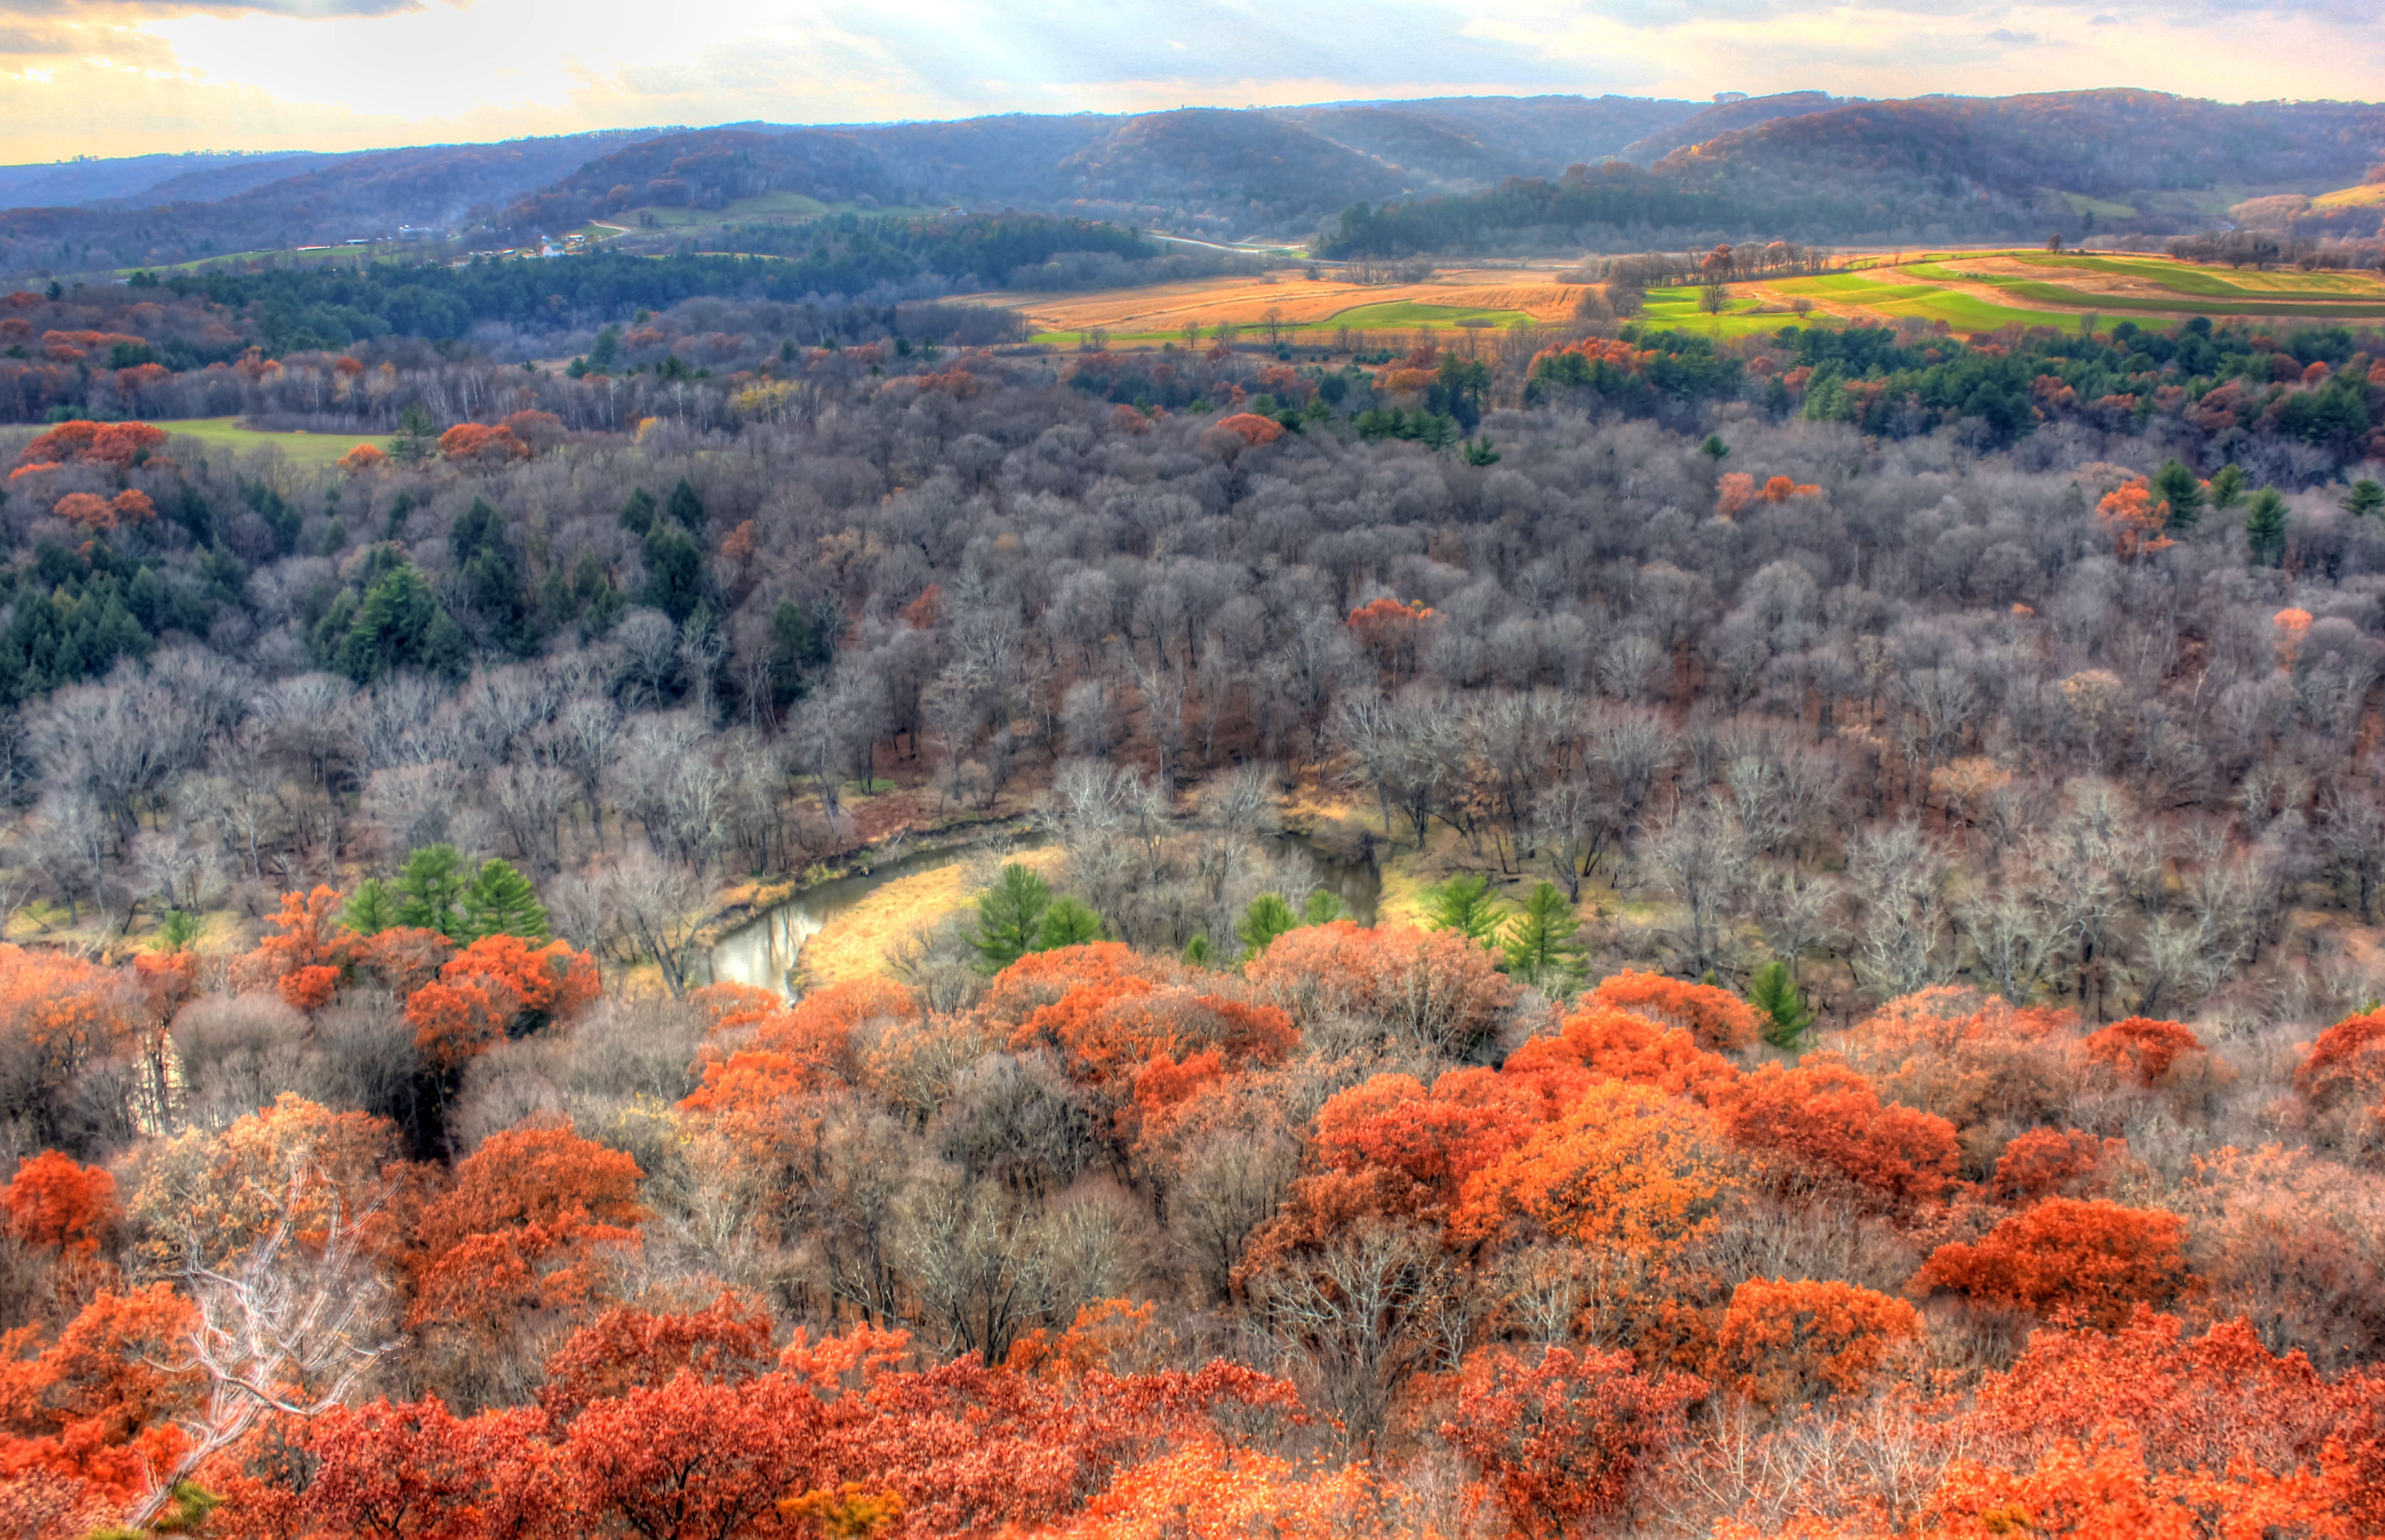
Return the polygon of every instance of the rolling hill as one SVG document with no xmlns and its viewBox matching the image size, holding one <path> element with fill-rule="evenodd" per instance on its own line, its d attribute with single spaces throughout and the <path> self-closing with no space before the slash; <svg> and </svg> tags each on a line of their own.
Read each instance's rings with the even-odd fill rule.
<svg viewBox="0 0 2385 1540">
<path fill-rule="evenodd" d="M 2007 240 L 2119 230 L 2163 234 L 2209 227 L 2249 191 L 2320 192 L 2355 179 L 2385 143 L 2385 106 L 2325 102 L 2221 104 L 2131 90 L 1979 99 L 1942 98 L 1850 103 L 1820 111 L 1785 114 L 1672 150 L 1643 169 L 1622 161 L 1466 194 L 1349 210 L 1319 242 L 1322 255 L 1360 256 L 1509 252 L 1578 246 L 1605 249 L 1772 238 L 1837 242 Z M 1671 131 L 1698 132 L 1694 118 Z"/>
</svg>

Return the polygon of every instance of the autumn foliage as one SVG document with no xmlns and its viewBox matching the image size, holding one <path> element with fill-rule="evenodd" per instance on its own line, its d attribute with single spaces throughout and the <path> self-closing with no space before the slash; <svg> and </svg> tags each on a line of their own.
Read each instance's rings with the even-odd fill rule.
<svg viewBox="0 0 2385 1540">
<path fill-rule="evenodd" d="M 114 1521 L 185 1448 L 211 1402 L 189 1348 L 226 1279 L 271 1242 L 299 1283 L 353 1223 L 375 1283 L 370 1323 L 404 1357 L 319 1416 L 272 1415 L 206 1463 L 207 1532 L 273 1540 L 1041 1534 L 1141 1540 L 1183 1535 L 1598 1534 L 1655 1525 L 1742 1540 L 1898 1534 L 2366 1534 L 2385 1521 L 2385 1416 L 2369 1355 L 2385 1328 L 2358 1169 L 2278 1147 L 2211 1151 L 2171 1178 L 2119 1120 L 2178 1113 L 2223 1070 L 2182 1023 L 2133 1017 L 2104 1026 L 1948 987 L 1894 1000 L 1795 1054 L 1762 1045 L 1758 1011 L 1726 988 L 1630 971 L 1543 1009 L 1462 935 L 1337 922 L 1284 931 L 1238 970 L 1098 942 L 1030 953 L 964 990 L 876 977 L 781 995 L 720 983 L 670 1004 L 606 1000 L 594 958 L 562 942 L 348 929 L 329 887 L 288 895 L 245 954 L 156 953 L 126 966 L 0 948 L 0 1035 L 51 1084 L 156 1054 L 169 1022 L 194 1076 L 222 1074 L 219 1044 L 292 1065 L 327 1034 L 373 1032 L 409 1071 L 389 1117 L 281 1093 L 254 1112 L 142 1141 L 136 1160 L 33 1153 L 0 1188 L 0 1285 L 24 1319 L 0 1332 L 0 1521 L 35 1534 Z M 2354 1016 L 2310 1047 L 2279 1120 L 2364 1115 L 2379 1098 L 2377 1020 Z M 597 1055 L 637 1060 L 668 1096 L 584 1098 L 572 1076 Z M 1197 1258 L 1198 1298 L 1168 1293 L 1160 1245 Z"/>
<path fill-rule="evenodd" d="M 1919 1345 L 1923 1335 L 1919 1315 L 1908 1301 L 1841 1282 L 1749 1279 L 1734 1290 L 1719 1332 L 1713 1374 L 1717 1383 L 1760 1405 L 1776 1409 L 1794 1406 L 1826 1396 L 1863 1396 L 1898 1354 Z"/>
<path fill-rule="evenodd" d="M 2186 1229 L 2178 1215 L 2165 1211 L 2132 1209 L 2100 1200 L 2051 1198 L 2000 1223 L 1978 1243 L 1951 1243 L 1937 1249 L 1915 1278 L 1916 1289 L 1942 1288 L 2052 1318 L 2075 1320 L 2107 1327 L 2125 1320 L 2136 1306 L 2166 1307 L 2186 1291 L 2191 1282 L 2182 1248 Z"/>
</svg>

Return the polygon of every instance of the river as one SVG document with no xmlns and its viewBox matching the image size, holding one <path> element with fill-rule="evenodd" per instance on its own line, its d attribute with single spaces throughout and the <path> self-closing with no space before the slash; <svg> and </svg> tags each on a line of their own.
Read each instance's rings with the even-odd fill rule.
<svg viewBox="0 0 2385 1540">
<path fill-rule="evenodd" d="M 971 859 L 971 849 L 944 845 L 883 862 L 868 872 L 818 882 L 723 936 L 711 949 L 707 961 L 709 981 L 744 984 L 793 995 L 793 982 L 805 944 L 834 918 L 852 909 L 872 891 L 899 878 L 962 864 Z M 1371 856 L 1334 859 L 1302 835 L 1285 833 L 1277 838 L 1311 857 L 1321 884 L 1341 898 L 1347 917 L 1365 926 L 1373 925 L 1381 886 L 1380 874 Z M 1017 849 L 1031 849 L 1043 843 L 1042 836 L 1009 836 Z"/>
</svg>

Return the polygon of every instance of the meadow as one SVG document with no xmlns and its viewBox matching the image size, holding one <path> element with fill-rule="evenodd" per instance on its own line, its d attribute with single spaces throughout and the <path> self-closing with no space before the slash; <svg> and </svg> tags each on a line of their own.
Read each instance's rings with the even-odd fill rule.
<svg viewBox="0 0 2385 1540">
<path fill-rule="evenodd" d="M 1322 343 L 1318 331 L 1362 330 L 1413 332 L 1486 325 L 1502 328 L 1520 323 L 1560 324 L 1570 318 L 1589 287 L 1558 281 L 1554 271 L 1508 268 L 1457 269 L 1421 283 L 1366 285 L 1292 268 L 1264 275 L 1222 277 L 1160 285 L 1067 294 L 996 292 L 968 296 L 972 301 L 1013 306 L 1029 316 L 1037 342 L 1073 347 L 1093 329 L 1104 331 L 1112 345 L 1146 346 L 1182 341 L 1188 325 L 1213 338 L 1220 323 L 1248 332 L 1275 324 L 1306 346 Z"/>
<path fill-rule="evenodd" d="M 238 452 L 267 448 L 278 450 L 294 463 L 312 468 L 331 466 L 360 443 L 369 443 L 387 451 L 393 441 L 386 436 L 309 433 L 306 431 L 267 431 L 241 427 L 238 417 L 222 417 L 157 421 L 152 425 L 172 435 L 197 440 L 208 448 Z"/>
</svg>

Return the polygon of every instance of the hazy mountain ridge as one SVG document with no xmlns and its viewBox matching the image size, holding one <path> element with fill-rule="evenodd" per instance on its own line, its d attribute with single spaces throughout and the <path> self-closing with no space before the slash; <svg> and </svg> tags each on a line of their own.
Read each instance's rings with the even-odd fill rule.
<svg viewBox="0 0 2385 1540">
<path fill-rule="evenodd" d="M 1215 236 L 1291 236 L 1324 226 L 1337 255 L 1650 245 L 1713 236 L 1839 242 L 2026 238 L 2124 228 L 2166 233 L 2216 221 L 2228 200 L 2098 217 L 2077 202 L 2155 191 L 2341 186 L 2385 153 L 2385 107 L 2361 103 L 2220 103 L 2117 89 L 2006 97 L 1852 101 L 1809 91 L 1718 103 L 1559 96 L 1360 102 L 1272 109 L 1186 108 L 1138 115 L 999 116 L 950 121 L 810 127 L 754 123 L 289 158 L 302 170 L 212 157 L 144 157 L 137 173 L 108 162 L 0 169 L 0 186 L 94 192 L 174 172 L 105 206 L 19 208 L 0 213 L 0 271 L 83 272 L 386 234 L 401 224 L 472 225 L 513 241 L 649 205 L 716 209 L 761 193 L 798 193 L 830 205 L 1045 211 Z"/>
</svg>

